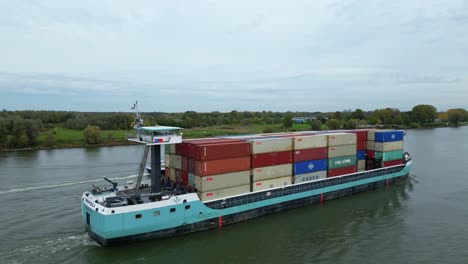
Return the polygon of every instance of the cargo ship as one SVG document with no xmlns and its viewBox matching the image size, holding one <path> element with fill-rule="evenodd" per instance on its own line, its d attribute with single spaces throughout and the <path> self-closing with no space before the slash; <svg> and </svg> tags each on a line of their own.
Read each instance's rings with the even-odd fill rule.
<svg viewBox="0 0 468 264">
<path fill-rule="evenodd" d="M 182 140 L 181 128 L 160 126 L 150 127 L 137 126 L 137 137 L 128 139 L 145 145 L 137 179 L 122 184 L 106 179 L 111 185 L 107 187 L 93 186 L 91 191 L 83 192 L 81 204 L 83 221 L 88 234 L 103 247 L 132 241 L 166 237 L 210 229 L 302 206 L 321 203 L 328 200 L 388 186 L 408 178 L 412 164 L 411 156 L 403 151 L 403 131 L 393 130 L 371 130 L 311 131 L 292 133 L 278 133 L 186 140 Z M 145 173 L 147 159 L 151 152 L 151 174 Z M 164 158 L 165 169 L 161 171 L 161 158 Z M 164 146 L 164 157 L 161 156 L 161 146 Z"/>
</svg>

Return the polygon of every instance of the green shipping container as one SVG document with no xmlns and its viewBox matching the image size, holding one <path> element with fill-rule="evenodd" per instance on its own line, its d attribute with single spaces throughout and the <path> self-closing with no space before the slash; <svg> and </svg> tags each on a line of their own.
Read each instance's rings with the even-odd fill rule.
<svg viewBox="0 0 468 264">
<path fill-rule="evenodd" d="M 394 150 L 396 151 L 380 152 L 375 152 L 375 159 L 382 159 L 382 161 L 389 161 L 393 160 L 402 159 L 403 155 L 403 150 Z"/>
<path fill-rule="evenodd" d="M 346 156 L 333 158 L 329 158 L 328 161 L 328 169 L 333 169 L 351 166 L 356 165 L 356 156 L 354 155 L 350 156 Z"/>
</svg>

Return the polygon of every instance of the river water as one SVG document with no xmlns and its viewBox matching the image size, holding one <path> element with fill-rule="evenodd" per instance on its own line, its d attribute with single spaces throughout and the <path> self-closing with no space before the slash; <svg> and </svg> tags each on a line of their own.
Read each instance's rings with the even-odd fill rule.
<svg viewBox="0 0 468 264">
<path fill-rule="evenodd" d="M 164 239 L 139 242 L 117 247 L 103 248 L 94 243 L 85 232 L 80 213 L 80 195 L 93 184 L 104 184 L 101 178 L 105 177 L 125 180 L 136 173 L 142 150 L 142 146 L 130 146 L 0 153 L 0 263 L 250 263 L 468 263 L 468 127 L 422 130 L 410 130 L 405 138 L 405 149 L 411 153 L 414 161 L 413 176 L 407 181 L 395 186 L 288 211 L 208 231 Z"/>
</svg>

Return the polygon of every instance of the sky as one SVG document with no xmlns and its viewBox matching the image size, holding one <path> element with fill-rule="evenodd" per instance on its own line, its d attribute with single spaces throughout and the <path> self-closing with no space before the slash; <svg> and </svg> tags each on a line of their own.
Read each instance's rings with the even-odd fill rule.
<svg viewBox="0 0 468 264">
<path fill-rule="evenodd" d="M 468 108 L 468 0 L 414 0 L 300 1 L 244 0 L 226 1 L 162 1 L 76 0 L 38 1 L 0 0 L 0 109 L 16 110 L 117 111 L 129 111 L 137 99 L 141 111 L 177 112 L 192 111 L 288 111 L 327 112 L 354 109 L 372 110 L 389 107 L 407 111 L 417 104 L 432 104 L 441 112 L 451 108 Z"/>
</svg>

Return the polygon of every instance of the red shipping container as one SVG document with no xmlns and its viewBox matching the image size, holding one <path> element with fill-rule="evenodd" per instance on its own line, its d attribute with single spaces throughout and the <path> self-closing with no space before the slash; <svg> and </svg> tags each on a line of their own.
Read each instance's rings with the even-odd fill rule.
<svg viewBox="0 0 468 264">
<path fill-rule="evenodd" d="M 181 159 L 181 169 L 184 171 L 188 171 L 188 157 L 186 157 L 182 156 Z"/>
<path fill-rule="evenodd" d="M 203 144 L 204 145 L 194 145 L 192 152 L 194 159 L 200 161 L 221 159 L 243 157 L 247 157 L 251 155 L 251 146 L 249 142 L 231 142 L 229 143 Z"/>
<path fill-rule="evenodd" d="M 195 160 L 192 158 L 188 158 L 188 172 L 193 173 L 194 173 L 195 169 Z"/>
<path fill-rule="evenodd" d="M 294 162 L 293 161 L 293 156 L 292 151 L 284 151 L 280 152 L 276 152 L 268 153 L 256 154 L 252 156 L 252 168 L 257 168 L 285 164 Z"/>
<path fill-rule="evenodd" d="M 309 149 L 295 150 L 294 153 L 294 162 L 297 162 L 311 160 L 328 159 L 328 150 L 327 146 L 322 148 L 315 148 Z"/>
<path fill-rule="evenodd" d="M 375 157 L 375 151 L 373 150 L 367 150 L 366 153 L 367 159 L 374 159 Z"/>
<path fill-rule="evenodd" d="M 201 177 L 206 176 L 225 173 L 241 171 L 249 170 L 251 167 L 251 157 L 242 157 L 238 158 L 224 159 L 219 160 L 203 161 L 195 161 L 195 167 L 194 174 Z"/>
<path fill-rule="evenodd" d="M 170 173 L 170 168 L 169 167 L 165 167 L 164 174 L 165 176 L 169 178 L 171 176 Z"/>
<path fill-rule="evenodd" d="M 188 172 L 186 171 L 181 171 L 180 179 L 182 183 L 182 184 L 187 185 L 188 183 Z"/>
<path fill-rule="evenodd" d="M 402 159 L 397 159 L 399 160 L 395 160 L 382 162 L 382 167 L 386 167 L 399 165 L 403 164 Z"/>
<path fill-rule="evenodd" d="M 238 142 L 242 142 L 241 140 L 235 139 L 214 138 L 210 138 L 206 139 L 198 139 L 184 140 L 182 144 L 184 145 L 183 151 L 182 154 L 184 156 L 195 158 L 194 151 L 194 146 L 196 145 L 200 145 L 217 144 L 221 143 Z"/>
<path fill-rule="evenodd" d="M 363 141 L 367 141 L 367 136 L 368 130 L 366 129 L 362 129 L 357 130 L 353 130 L 349 132 L 354 133 L 355 133 L 357 138 L 357 142 Z"/>
<path fill-rule="evenodd" d="M 175 154 L 177 155 L 181 155 L 182 153 L 182 144 L 180 143 L 176 144 L 175 145 L 175 152 L 176 152 Z"/>
<path fill-rule="evenodd" d="M 329 168 L 327 177 L 333 177 L 348 174 L 357 172 L 356 171 L 356 166 L 349 166 L 347 167 L 340 168 L 334 169 L 330 169 Z"/>
<path fill-rule="evenodd" d="M 357 145 L 357 150 L 366 150 L 366 141 L 358 141 L 356 147 Z"/>
</svg>

